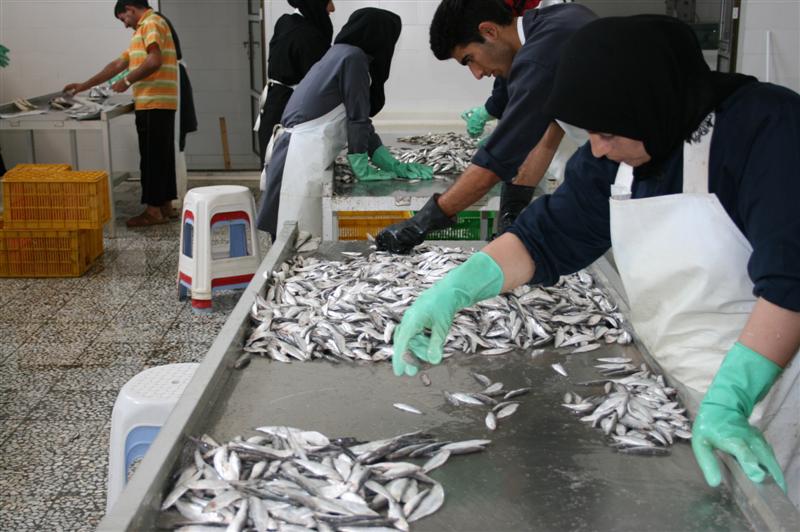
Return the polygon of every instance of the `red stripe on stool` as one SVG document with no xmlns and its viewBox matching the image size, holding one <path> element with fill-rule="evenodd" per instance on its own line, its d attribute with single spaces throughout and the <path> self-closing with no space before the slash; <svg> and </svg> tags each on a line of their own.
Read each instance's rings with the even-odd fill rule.
<svg viewBox="0 0 800 532">
<path fill-rule="evenodd" d="M 191 277 L 186 274 L 182 272 L 179 272 L 179 280 L 183 281 L 191 285 L 192 279 Z"/>
<path fill-rule="evenodd" d="M 211 308 L 212 306 L 212 301 L 208 300 L 192 299 L 192 307 L 195 308 L 202 309 Z"/>
<path fill-rule="evenodd" d="M 220 213 L 213 215 L 211 221 L 211 225 L 219 221 L 244 220 L 249 222 L 250 221 L 248 213 L 244 211 L 234 211 L 230 212 L 226 212 Z"/>
<path fill-rule="evenodd" d="M 211 283 L 212 287 L 223 286 L 246 283 L 250 282 L 255 274 L 247 274 L 244 275 L 212 279 Z"/>
</svg>

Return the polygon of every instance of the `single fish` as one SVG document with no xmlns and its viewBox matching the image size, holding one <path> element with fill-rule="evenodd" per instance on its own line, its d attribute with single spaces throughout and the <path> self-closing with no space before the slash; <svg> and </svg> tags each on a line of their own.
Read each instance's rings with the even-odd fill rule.
<svg viewBox="0 0 800 532">
<path fill-rule="evenodd" d="M 423 412 L 416 408 L 412 406 L 402 403 L 394 403 L 393 406 L 398 409 L 406 412 L 421 415 L 423 414 Z"/>
</svg>

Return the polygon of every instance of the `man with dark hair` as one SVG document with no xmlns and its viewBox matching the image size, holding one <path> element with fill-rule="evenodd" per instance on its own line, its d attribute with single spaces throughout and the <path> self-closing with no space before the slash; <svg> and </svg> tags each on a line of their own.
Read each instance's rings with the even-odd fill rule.
<svg viewBox="0 0 800 532">
<path fill-rule="evenodd" d="M 64 87 L 64 92 L 72 94 L 87 90 L 110 79 L 128 69 L 129 73 L 112 85 L 113 91 L 121 93 L 133 86 L 137 130 L 139 144 L 142 193 L 142 202 L 146 207 L 144 212 L 126 221 L 127 227 L 140 227 L 166 223 L 172 213 L 172 200 L 177 199 L 174 140 L 174 124 L 178 95 L 178 71 L 176 50 L 171 31 L 166 21 L 152 10 L 146 0 L 118 0 L 114 7 L 114 14 L 126 27 L 135 30 L 130 46 L 122 55 L 110 63 L 98 73 L 83 83 L 73 83 Z"/>
<path fill-rule="evenodd" d="M 511 192 L 501 197 L 501 217 L 498 230 L 503 231 L 529 203 L 535 188 L 549 166 L 565 132 L 542 112 L 542 107 L 551 90 L 562 46 L 578 29 L 597 17 L 587 7 L 575 4 L 560 4 L 528 11 L 521 17 L 515 17 L 502 0 L 443 0 L 436 12 L 430 28 L 430 42 L 433 53 L 440 61 L 452 58 L 470 69 L 477 80 L 487 75 L 506 79 L 509 100 L 501 121 L 490 138 L 474 155 L 472 163 L 444 194 L 435 194 L 413 218 L 386 228 L 376 237 L 378 249 L 398 253 L 406 253 L 422 242 L 430 231 L 449 227 L 455 223 L 454 216 L 482 197 L 499 181 L 503 181 Z"/>
</svg>

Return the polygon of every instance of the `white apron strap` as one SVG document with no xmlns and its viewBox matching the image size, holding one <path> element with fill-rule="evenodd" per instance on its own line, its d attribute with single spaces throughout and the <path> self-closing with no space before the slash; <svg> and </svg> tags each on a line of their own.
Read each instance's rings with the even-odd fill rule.
<svg viewBox="0 0 800 532">
<path fill-rule="evenodd" d="M 689 194 L 708 194 L 709 164 L 714 115 L 712 112 L 703 122 L 698 130 L 693 136 L 690 142 L 685 142 L 683 152 L 683 192 Z"/>
<path fill-rule="evenodd" d="M 630 198 L 633 179 L 633 168 L 629 165 L 625 163 L 620 163 L 618 169 L 614 183 L 611 187 L 611 195 L 612 199 L 626 199 Z"/>
</svg>

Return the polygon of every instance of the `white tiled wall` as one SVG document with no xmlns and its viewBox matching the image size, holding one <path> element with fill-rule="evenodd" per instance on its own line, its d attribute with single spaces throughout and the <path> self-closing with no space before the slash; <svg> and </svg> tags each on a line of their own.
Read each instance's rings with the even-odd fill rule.
<svg viewBox="0 0 800 532">
<path fill-rule="evenodd" d="M 85 80 L 119 55 L 129 45 L 130 33 L 113 15 L 114 2 L 110 0 L 0 0 L 0 42 L 10 49 L 10 66 L 0 70 L 0 102 L 5 102 L 21 97 L 29 97 L 58 91 L 67 83 Z M 136 135 L 132 115 L 120 119 L 112 131 L 114 165 L 117 170 L 138 170 L 138 156 Z M 36 132 L 36 149 L 40 162 L 68 162 L 70 153 L 67 133 Z M 103 166 L 99 132 L 78 132 L 78 144 L 81 167 L 86 168 L 98 168 Z M 28 160 L 27 138 L 25 133 L 1 133 L 0 138 L 4 159 L 8 167 Z"/>
<path fill-rule="evenodd" d="M 788 87 L 796 91 L 800 91 L 800 0 L 748 0 L 743 2 L 739 27 L 739 35 L 737 67 L 738 71 L 756 76 L 763 81 L 768 81 Z"/>
</svg>

